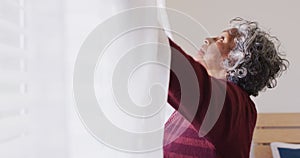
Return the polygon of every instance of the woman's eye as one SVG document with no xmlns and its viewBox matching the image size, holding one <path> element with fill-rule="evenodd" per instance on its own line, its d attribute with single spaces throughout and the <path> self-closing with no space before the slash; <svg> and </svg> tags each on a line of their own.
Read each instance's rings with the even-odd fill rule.
<svg viewBox="0 0 300 158">
<path fill-rule="evenodd" d="M 220 36 L 220 40 L 224 40 L 226 38 L 224 36 Z"/>
</svg>

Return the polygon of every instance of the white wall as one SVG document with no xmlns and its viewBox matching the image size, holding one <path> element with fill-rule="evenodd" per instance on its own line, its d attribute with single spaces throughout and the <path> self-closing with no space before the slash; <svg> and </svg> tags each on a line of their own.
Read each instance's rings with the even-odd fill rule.
<svg viewBox="0 0 300 158">
<path fill-rule="evenodd" d="M 186 13 L 194 18 L 206 28 L 211 35 L 218 35 L 224 28 L 228 27 L 228 21 L 237 16 L 246 18 L 246 19 L 258 21 L 263 28 L 267 30 L 270 30 L 271 34 L 276 35 L 281 41 L 283 50 L 286 51 L 287 57 L 291 64 L 289 69 L 278 81 L 278 86 L 275 88 L 261 93 L 258 97 L 254 98 L 258 111 L 263 113 L 274 112 L 300 112 L 300 102 L 298 98 L 300 97 L 298 81 L 300 80 L 300 62 L 296 61 L 300 59 L 299 49 L 297 48 L 299 40 L 298 38 L 300 34 L 300 24 L 299 17 L 300 13 L 299 6 L 299 1 L 295 0 L 286 1 L 258 0 L 244 1 L 246 0 L 228 0 L 224 1 L 210 0 L 187 0 L 183 1 L 177 0 L 167 0 L 167 6 Z M 203 42 L 204 34 L 200 34 L 198 40 L 197 38 L 191 39 L 200 45 Z M 184 26 L 187 33 L 193 33 L 193 26 Z M 183 42 L 181 42 L 183 47 L 189 50 L 188 46 Z"/>
</svg>

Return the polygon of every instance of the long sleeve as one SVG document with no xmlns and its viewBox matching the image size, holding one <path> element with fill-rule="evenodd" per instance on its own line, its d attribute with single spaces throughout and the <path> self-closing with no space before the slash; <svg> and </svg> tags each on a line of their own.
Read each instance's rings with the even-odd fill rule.
<svg viewBox="0 0 300 158">
<path fill-rule="evenodd" d="M 180 113 L 198 129 L 199 129 L 208 107 L 210 101 L 211 93 L 211 78 L 208 74 L 205 68 L 199 63 L 195 61 L 192 57 L 187 54 L 175 43 L 169 38 L 169 43 L 171 47 L 171 66 L 168 97 L 168 101 L 172 107 L 179 111 Z"/>
</svg>

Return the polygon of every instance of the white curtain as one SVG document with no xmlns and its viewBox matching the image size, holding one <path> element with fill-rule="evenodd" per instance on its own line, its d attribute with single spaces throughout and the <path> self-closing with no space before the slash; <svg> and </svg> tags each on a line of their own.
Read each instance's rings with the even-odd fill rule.
<svg viewBox="0 0 300 158">
<path fill-rule="evenodd" d="M 153 131 L 163 129 L 164 123 L 173 110 L 166 105 L 169 70 L 167 67 L 170 61 L 166 36 L 163 30 L 155 27 L 164 27 L 169 28 L 167 17 L 165 12 L 155 7 L 164 7 L 165 2 L 161 0 L 142 1 L 138 0 L 127 1 L 121 0 L 106 1 L 102 0 L 98 1 L 94 0 L 90 3 L 82 0 L 76 1 L 77 5 L 70 0 L 66 4 L 67 10 L 67 22 L 68 52 L 70 53 L 73 64 L 69 67 L 71 71 L 75 63 L 80 44 L 84 42 L 97 27 L 104 25 L 108 21 L 115 18 L 117 21 L 108 27 L 105 31 L 120 30 L 124 27 L 138 25 L 143 27 L 137 28 L 129 28 L 127 32 L 119 36 L 109 45 L 99 60 L 96 68 L 95 77 L 95 92 L 102 111 L 107 119 L 115 126 L 130 133 L 140 133 Z M 98 138 L 93 131 L 84 128 L 78 116 L 74 107 L 69 107 L 74 110 L 70 114 L 70 157 L 74 158 L 93 157 L 119 158 L 147 157 L 151 158 L 156 157 L 163 157 L 162 150 L 163 131 L 153 136 L 153 140 L 160 140 L 160 144 L 156 144 L 156 148 L 143 153 L 142 149 L 149 150 L 148 144 L 149 137 L 137 143 L 134 136 L 129 142 L 126 138 L 126 149 L 112 143 L 104 141 Z M 136 107 L 130 108 L 131 105 L 121 105 L 128 103 L 120 102 L 117 105 L 118 95 L 114 93 L 119 91 L 118 86 L 115 92 L 112 87 L 122 82 L 120 86 L 127 87 L 126 91 L 130 98 L 135 104 Z M 136 109 L 142 109 L 152 102 L 163 98 L 166 103 L 160 105 L 156 104 L 156 108 L 147 108 L 154 111 L 151 113 L 144 110 L 134 111 Z M 111 135 L 112 139 L 118 139 L 115 131 L 108 131 Z M 76 104 L 76 102 L 70 96 L 70 104 Z M 141 151 L 134 152 L 135 148 L 141 149 Z M 103 126 L 101 130 L 110 130 Z M 131 73 L 129 79 L 127 72 Z M 103 39 L 110 38 L 104 36 Z M 166 45 L 158 44 L 159 42 Z M 95 134 L 93 138 L 91 134 Z"/>
</svg>

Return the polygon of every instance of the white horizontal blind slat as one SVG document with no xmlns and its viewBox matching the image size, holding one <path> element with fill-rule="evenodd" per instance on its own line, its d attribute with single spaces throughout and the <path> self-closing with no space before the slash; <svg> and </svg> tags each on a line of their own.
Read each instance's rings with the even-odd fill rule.
<svg viewBox="0 0 300 158">
<path fill-rule="evenodd" d="M 10 28 L 5 28 L 2 24 L 2 27 L 0 24 L 0 35 L 1 33 L 0 39 L 0 43 L 4 44 L 2 45 L 7 45 L 12 47 L 21 48 L 20 41 L 21 37 L 21 33 L 17 31 L 9 29 Z"/>
<path fill-rule="evenodd" d="M 0 72 L 22 72 L 22 69 L 24 69 L 24 65 L 25 59 L 21 57 L 12 56 L 9 54 L 5 54 L 7 55 L 0 56 Z"/>
<path fill-rule="evenodd" d="M 20 25 L 20 21 L 21 19 L 20 14 L 22 6 L 21 6 L 19 1 L 13 0 L 1 0 L 0 3 L 0 19 L 7 21 L 16 25 Z"/>
<path fill-rule="evenodd" d="M 35 156 L 30 152 L 30 147 L 27 142 L 29 142 L 32 137 L 26 133 L 26 132 L 19 135 L 17 135 L 9 140 L 4 141 L 2 141 L 6 143 L 0 143 L 0 150 L 1 148 L 0 157 L 3 158 L 31 158 Z M 23 152 L 20 152 L 21 151 Z"/>
</svg>

